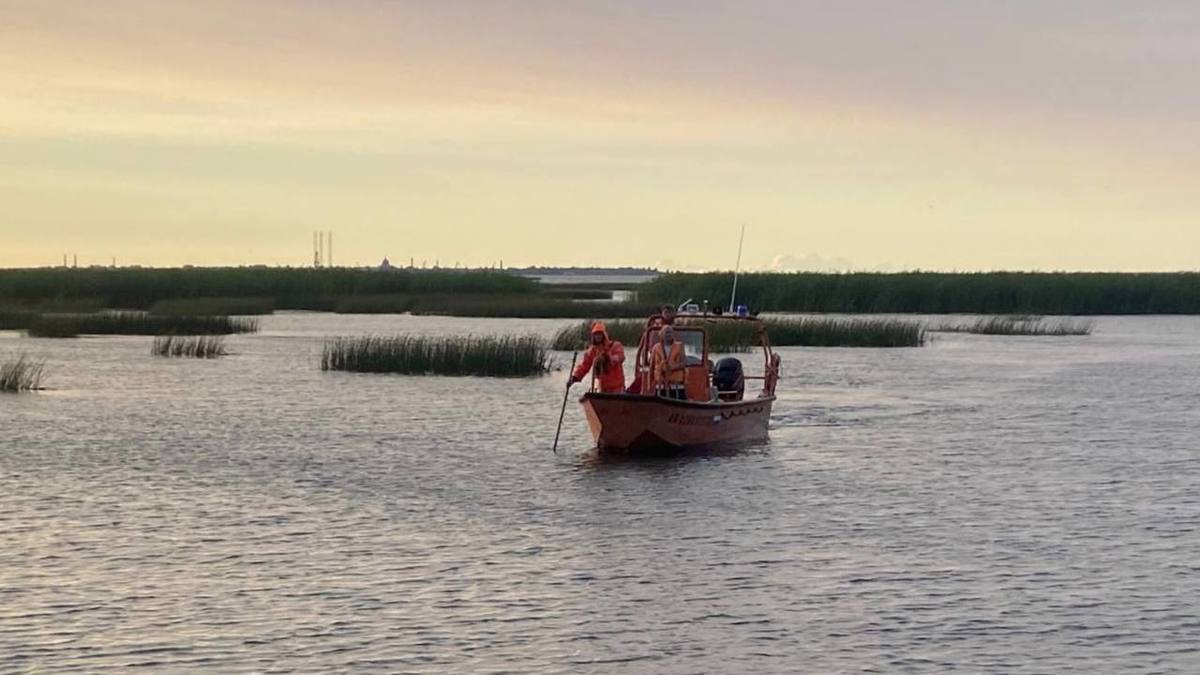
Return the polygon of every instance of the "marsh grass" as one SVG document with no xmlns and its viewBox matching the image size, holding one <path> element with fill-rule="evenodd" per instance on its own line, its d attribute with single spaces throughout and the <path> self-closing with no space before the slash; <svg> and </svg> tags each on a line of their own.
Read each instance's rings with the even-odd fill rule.
<svg viewBox="0 0 1200 675">
<path fill-rule="evenodd" d="M 229 298 L 186 298 L 156 301 L 149 309 L 150 314 L 159 315 L 186 316 L 254 315 L 268 315 L 274 313 L 275 303 L 274 298 L 264 297 L 231 297 Z"/>
<path fill-rule="evenodd" d="M 1049 320 L 1034 316 L 1010 316 L 1006 317 L 986 317 L 978 319 L 971 323 L 946 323 L 928 329 L 934 332 L 953 332 L 986 335 L 1017 336 L 1083 336 L 1090 335 L 1094 326 L 1093 321 L 1081 319 L 1059 319 Z"/>
<path fill-rule="evenodd" d="M 0 392 L 7 392 L 16 393 L 40 389 L 44 373 L 44 361 L 37 361 L 30 359 L 24 355 L 19 355 L 16 359 L 0 362 Z"/>
<path fill-rule="evenodd" d="M 0 269 L 0 304 L 34 305 L 46 301 L 65 302 L 80 299 L 97 299 L 103 308 L 146 309 L 163 300 L 202 298 L 277 298 L 276 306 L 298 309 L 321 309 L 310 304 L 323 305 L 327 298 L 357 295 L 457 293 L 500 294 L 537 293 L 538 285 L 535 281 L 503 271 L 395 269 L 390 271 L 337 267 L 320 269 L 262 267 L 196 268 L 85 268 Z M 57 311 L 79 312 L 84 310 L 63 308 Z"/>
<path fill-rule="evenodd" d="M 94 314 L 38 315 L 26 329 L 30 337 L 73 337 L 84 334 L 99 335 L 222 335 L 255 332 L 259 329 L 257 319 L 233 318 L 226 316 L 168 316 L 153 315 L 143 312 L 107 312 Z"/>
<path fill-rule="evenodd" d="M 186 336 L 166 335 L 155 338 L 152 348 L 152 355 L 164 357 L 180 357 L 212 359 L 221 357 L 226 355 L 225 344 L 225 337 L 216 335 Z"/>
<path fill-rule="evenodd" d="M 392 337 L 343 337 L 330 340 L 324 346 L 320 366 L 325 371 L 333 370 L 354 372 L 506 377 L 518 377 L 536 375 L 549 371 L 550 356 L 544 341 L 536 336 L 432 337 L 399 335 Z"/>
<path fill-rule="evenodd" d="M 29 327 L 38 314 L 32 311 L 17 309 L 0 309 L 0 330 L 23 330 Z"/>
<path fill-rule="evenodd" d="M 806 317 L 795 319 L 763 319 L 772 346 L 851 347 L 920 347 L 926 343 L 926 331 L 920 322 L 895 319 L 873 319 Z M 753 324 L 680 318 L 677 325 L 703 325 L 708 332 L 711 351 L 717 353 L 747 351 L 758 347 L 760 343 Z M 550 344 L 554 350 L 573 350 L 585 347 L 592 322 L 588 321 L 561 329 Z M 605 322 L 611 338 L 636 348 L 645 324 L 645 320 L 618 320 Z"/>
<path fill-rule="evenodd" d="M 738 283 L 738 299 L 754 309 L 766 312 L 924 314 L 976 314 L 999 315 L 1026 314 L 1070 316 L 1113 314 L 1200 314 L 1200 273 L 1036 273 L 1012 272 L 950 273 L 922 272 L 882 273 L 741 273 Z M 732 273 L 669 273 L 646 283 L 638 293 L 644 299 L 677 302 L 685 298 L 710 299 L 728 297 L 733 279 Z"/>
</svg>

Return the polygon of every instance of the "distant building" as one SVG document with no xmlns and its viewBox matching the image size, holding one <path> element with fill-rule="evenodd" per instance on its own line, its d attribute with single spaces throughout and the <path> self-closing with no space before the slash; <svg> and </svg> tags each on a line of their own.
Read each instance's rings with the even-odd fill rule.
<svg viewBox="0 0 1200 675">
<path fill-rule="evenodd" d="M 385 257 L 379 266 L 379 270 L 390 270 L 394 268 L 387 257 Z"/>
</svg>

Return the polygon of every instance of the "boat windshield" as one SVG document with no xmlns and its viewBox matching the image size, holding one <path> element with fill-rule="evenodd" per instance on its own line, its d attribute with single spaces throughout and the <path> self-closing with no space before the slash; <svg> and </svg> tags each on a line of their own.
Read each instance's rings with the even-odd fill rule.
<svg viewBox="0 0 1200 675">
<path fill-rule="evenodd" d="M 698 363 L 702 361 L 704 357 L 704 332 L 700 330 L 676 327 L 675 331 L 676 339 L 683 344 L 688 363 Z"/>
</svg>

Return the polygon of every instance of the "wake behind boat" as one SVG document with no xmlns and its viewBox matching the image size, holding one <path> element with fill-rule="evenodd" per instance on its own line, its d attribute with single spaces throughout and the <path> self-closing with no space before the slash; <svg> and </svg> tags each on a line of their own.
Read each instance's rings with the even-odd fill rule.
<svg viewBox="0 0 1200 675">
<path fill-rule="evenodd" d="M 671 316 L 655 315 L 648 318 L 639 341 L 633 383 L 622 391 L 597 391 L 597 379 L 593 376 L 592 389 L 580 398 L 597 450 L 639 452 L 712 449 L 765 440 L 780 370 L 780 357 L 773 352 L 764 324 L 741 309 L 738 314 L 728 315 L 692 312 Z M 760 375 L 747 375 L 739 358 L 727 357 L 712 363 L 708 330 L 722 324 L 748 331 L 757 337 L 762 355 L 762 370 Z M 660 340 L 664 327 L 673 333 L 683 355 L 676 367 L 665 366 L 670 352 Z M 747 398 L 746 381 L 761 381 L 762 389 Z"/>
</svg>

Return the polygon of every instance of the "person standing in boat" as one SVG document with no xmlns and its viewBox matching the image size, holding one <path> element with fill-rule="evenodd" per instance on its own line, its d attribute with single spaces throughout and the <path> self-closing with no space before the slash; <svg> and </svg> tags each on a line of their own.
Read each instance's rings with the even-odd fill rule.
<svg viewBox="0 0 1200 675">
<path fill-rule="evenodd" d="M 661 318 L 661 324 L 664 326 L 668 326 L 673 325 L 676 315 L 675 307 L 669 304 L 664 304 L 660 310 Z"/>
<path fill-rule="evenodd" d="M 646 348 L 639 351 L 638 357 L 642 360 L 636 364 L 636 371 L 633 384 L 627 389 L 627 393 L 637 393 L 645 395 L 652 395 L 656 393 L 655 384 L 655 374 L 653 369 L 655 349 L 661 340 L 661 327 L 651 329 L 646 331 Z"/>
<path fill-rule="evenodd" d="M 570 384 L 580 382 L 590 369 L 594 375 L 594 387 L 602 393 L 623 393 L 625 389 L 625 380 L 623 366 L 625 357 L 623 345 L 617 341 L 611 340 L 603 323 L 597 322 L 591 327 L 590 338 L 590 346 L 584 355 L 583 359 L 572 375 Z"/>
<path fill-rule="evenodd" d="M 655 393 L 674 399 L 682 400 L 686 399 L 685 388 L 686 360 L 683 344 L 675 339 L 672 325 L 666 325 L 661 330 L 661 339 L 654 347 L 652 354 L 652 365 L 651 370 Z"/>
</svg>

